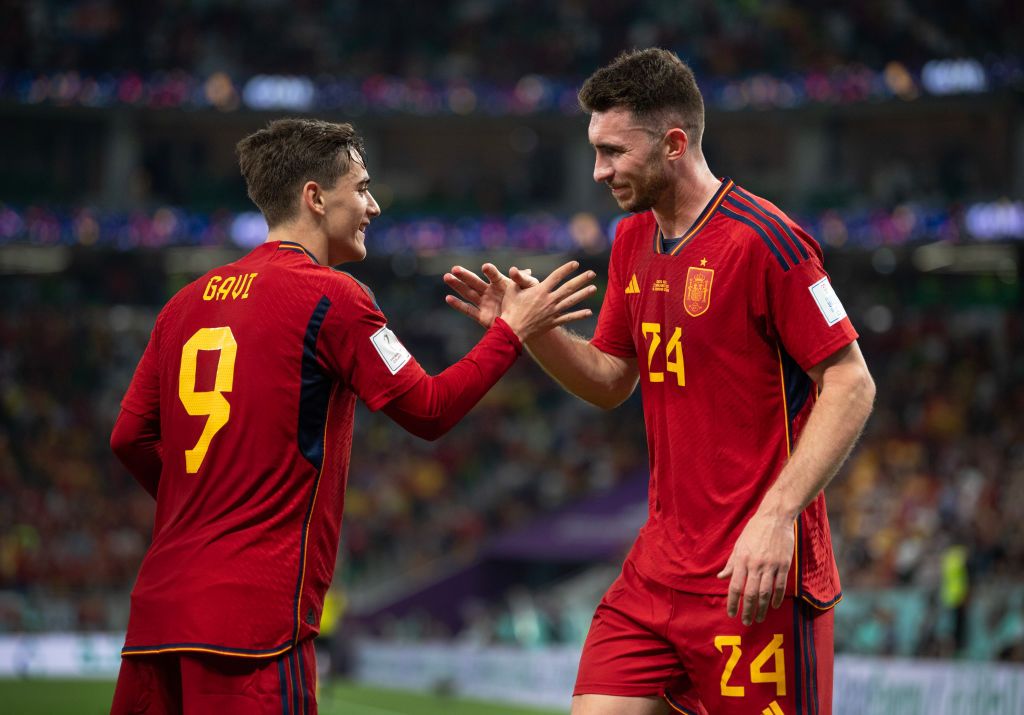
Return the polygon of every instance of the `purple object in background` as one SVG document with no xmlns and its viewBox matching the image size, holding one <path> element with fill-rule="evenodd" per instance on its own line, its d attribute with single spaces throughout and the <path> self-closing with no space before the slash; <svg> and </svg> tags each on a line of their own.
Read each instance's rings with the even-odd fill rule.
<svg viewBox="0 0 1024 715">
<path fill-rule="evenodd" d="M 568 564 L 621 560 L 646 518 L 648 474 L 644 472 L 604 493 L 541 518 L 496 538 L 483 548 L 480 558 L 465 567 L 448 573 L 435 580 L 362 606 L 355 604 L 347 617 L 351 623 L 368 626 L 389 617 L 401 617 L 416 613 L 426 614 L 457 632 L 462 624 L 461 606 L 470 598 L 494 601 L 520 580 L 530 563 L 545 562 Z"/>
<path fill-rule="evenodd" d="M 621 555 L 636 536 L 647 516 L 647 496 L 648 478 L 645 476 L 631 479 L 605 493 L 539 519 L 496 538 L 485 550 L 486 557 L 492 558 L 560 561 L 582 561 L 603 560 Z"/>
</svg>

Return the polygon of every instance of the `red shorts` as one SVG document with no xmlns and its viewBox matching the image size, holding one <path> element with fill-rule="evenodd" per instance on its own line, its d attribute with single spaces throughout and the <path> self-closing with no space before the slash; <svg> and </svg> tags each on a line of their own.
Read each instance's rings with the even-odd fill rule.
<svg viewBox="0 0 1024 715">
<path fill-rule="evenodd" d="M 779 609 L 769 608 L 765 622 L 744 626 L 738 617 L 727 617 L 725 595 L 699 595 L 672 590 L 639 574 L 628 560 L 619 578 L 613 583 L 597 608 L 583 650 L 574 695 L 597 694 L 631 697 L 662 696 L 679 712 L 696 715 L 749 715 L 831 715 L 833 666 L 833 615 L 831 610 L 819 610 L 798 599 L 787 598 Z"/>
<path fill-rule="evenodd" d="M 312 638 L 276 658 L 249 658 L 184 652 L 150 655 L 123 656 L 110 715 L 170 715 L 186 713 L 190 715 L 312 715 L 317 714 L 316 691 L 316 661 Z"/>
</svg>

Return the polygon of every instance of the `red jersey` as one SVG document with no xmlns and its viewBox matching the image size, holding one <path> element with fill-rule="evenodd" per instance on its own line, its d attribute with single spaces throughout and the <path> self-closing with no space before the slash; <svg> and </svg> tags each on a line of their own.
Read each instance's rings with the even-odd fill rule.
<svg viewBox="0 0 1024 715">
<path fill-rule="evenodd" d="M 425 373 L 389 329 L 369 290 L 349 275 L 318 264 L 298 243 L 272 242 L 260 246 L 240 260 L 214 270 L 182 289 L 159 314 L 149 343 L 122 404 L 125 410 L 159 423 L 162 460 L 153 538 L 132 593 L 125 655 L 183 650 L 254 656 L 276 655 L 317 632 L 324 596 L 333 576 L 351 447 L 355 398 L 375 411 L 412 387 Z"/>
<path fill-rule="evenodd" d="M 692 227 L 667 253 L 652 212 L 627 217 L 619 223 L 610 258 L 608 285 L 592 344 L 611 355 L 638 358 L 650 462 L 649 517 L 629 554 L 639 571 L 676 590 L 707 594 L 727 593 L 728 581 L 717 578 L 741 532 L 785 464 L 816 399 L 817 390 L 806 371 L 858 337 L 824 272 L 820 246 L 774 205 L 725 180 Z M 823 494 L 819 494 L 796 521 L 796 551 L 789 592 L 823 608 L 834 604 L 841 595 Z"/>
</svg>

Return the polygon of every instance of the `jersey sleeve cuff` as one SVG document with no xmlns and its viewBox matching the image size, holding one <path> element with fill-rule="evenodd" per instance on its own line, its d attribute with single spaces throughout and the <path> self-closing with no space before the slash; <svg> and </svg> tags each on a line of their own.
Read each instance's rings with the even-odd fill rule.
<svg viewBox="0 0 1024 715">
<path fill-rule="evenodd" d="M 516 350 L 517 355 L 521 355 L 523 350 L 523 346 L 522 342 L 511 327 L 500 317 L 496 317 L 492 324 L 491 329 L 506 337 Z"/>
<path fill-rule="evenodd" d="M 600 351 L 617 357 L 628 358 L 636 357 L 636 353 L 634 349 L 618 347 L 599 337 L 595 337 L 591 339 L 590 343 Z"/>
<path fill-rule="evenodd" d="M 842 349 L 854 342 L 860 336 L 852 326 L 850 328 L 838 334 L 831 340 L 823 344 L 804 359 L 804 361 L 797 360 L 798 363 L 805 372 L 809 370 Z"/>
</svg>

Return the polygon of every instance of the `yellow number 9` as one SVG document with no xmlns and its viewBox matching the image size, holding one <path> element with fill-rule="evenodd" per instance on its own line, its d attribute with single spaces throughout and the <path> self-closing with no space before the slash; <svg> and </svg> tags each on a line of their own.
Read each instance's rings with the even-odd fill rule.
<svg viewBox="0 0 1024 715">
<path fill-rule="evenodd" d="M 179 398 L 190 416 L 208 416 L 202 433 L 195 447 L 185 451 L 186 471 L 190 474 L 196 474 L 202 465 L 213 437 L 228 421 L 230 414 L 230 405 L 222 393 L 232 391 L 237 344 L 230 327 L 201 328 L 183 345 L 179 377 Z M 199 350 L 219 351 L 214 388 L 210 391 L 195 391 L 198 354 Z"/>
</svg>

